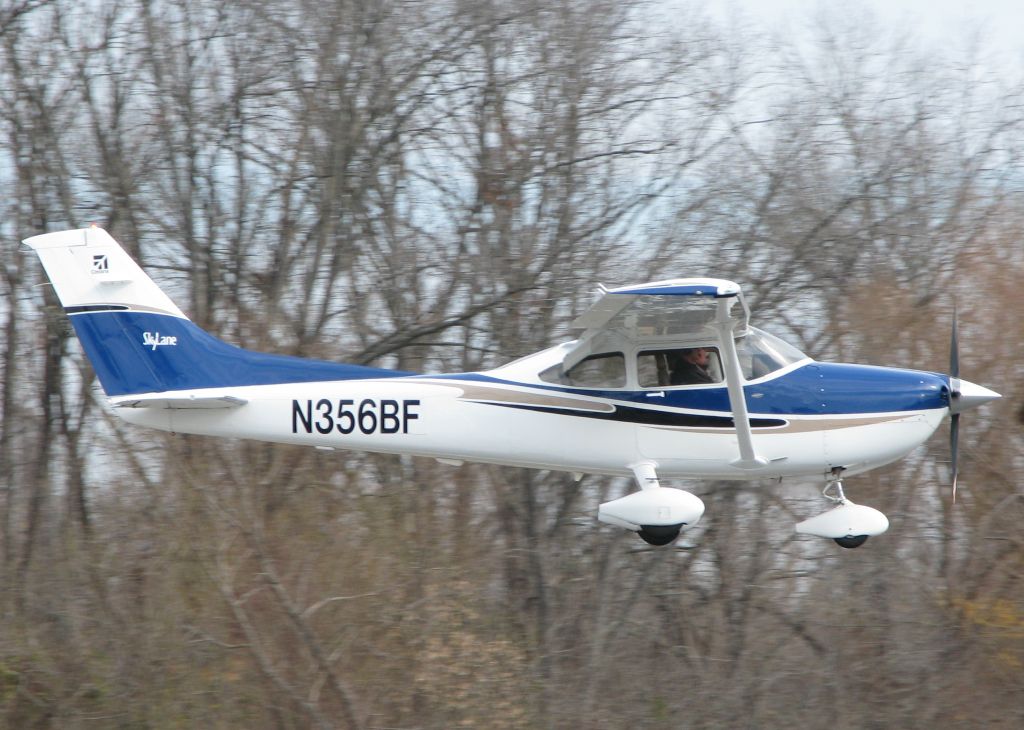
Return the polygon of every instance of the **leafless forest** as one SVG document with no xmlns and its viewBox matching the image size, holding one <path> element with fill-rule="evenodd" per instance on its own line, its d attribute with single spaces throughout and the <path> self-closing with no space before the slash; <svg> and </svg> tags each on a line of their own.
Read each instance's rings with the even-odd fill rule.
<svg viewBox="0 0 1024 730">
<path fill-rule="evenodd" d="M 680 5 L 619 0 L 371 0 L 152 1 L 0 0 L 0 725 L 13 728 L 859 728 L 1024 727 L 1024 440 L 1024 102 L 1020 70 L 992 63 L 982 36 L 955 48 L 927 49 L 906 29 L 882 28 L 865 16 L 808 16 L 798 42 L 711 21 Z M 846 482 L 849 496 L 887 512 L 892 529 L 855 552 L 793 533 L 793 524 L 823 509 L 819 484 L 685 484 L 707 502 L 706 518 L 670 549 L 646 549 L 634 535 L 596 523 L 596 504 L 633 487 L 621 480 L 494 468 L 186 437 L 133 429 L 112 416 L 37 261 L 18 246 L 22 237 L 96 222 L 120 239 L 198 324 L 246 348 L 433 372 L 488 368 L 571 336 L 567 322 L 592 300 L 595 284 L 617 285 L 670 276 L 714 275 L 743 283 L 758 323 L 818 357 L 946 371 L 954 299 L 960 310 L 963 376 L 1002 392 L 1004 400 L 964 416 L 960 497 L 951 503 L 945 430 L 900 464 Z"/>
</svg>

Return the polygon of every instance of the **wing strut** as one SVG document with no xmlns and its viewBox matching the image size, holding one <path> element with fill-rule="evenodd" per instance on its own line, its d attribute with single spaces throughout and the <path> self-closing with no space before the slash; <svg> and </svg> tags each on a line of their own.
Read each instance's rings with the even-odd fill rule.
<svg viewBox="0 0 1024 730">
<path fill-rule="evenodd" d="M 730 309 L 736 298 L 718 299 L 715 326 L 719 341 L 723 368 L 741 457 L 730 464 L 742 469 L 756 469 L 766 466 L 769 462 L 754 451 L 749 417 L 742 386 L 742 374 L 734 340 L 733 323 L 730 317 Z"/>
</svg>

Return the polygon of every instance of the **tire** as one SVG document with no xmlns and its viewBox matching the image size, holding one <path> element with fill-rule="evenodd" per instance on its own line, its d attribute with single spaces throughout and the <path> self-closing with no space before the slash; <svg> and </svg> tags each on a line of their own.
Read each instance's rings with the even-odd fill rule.
<svg viewBox="0 0 1024 730">
<path fill-rule="evenodd" d="M 642 526 L 638 533 L 639 537 L 649 544 L 656 546 L 662 546 L 670 544 L 678 538 L 682 525 L 666 525 L 662 526 Z"/>
<path fill-rule="evenodd" d="M 839 538 L 834 538 L 835 542 L 843 548 L 852 549 L 861 546 L 868 539 L 868 535 L 861 535 L 857 536 L 850 536 Z"/>
</svg>

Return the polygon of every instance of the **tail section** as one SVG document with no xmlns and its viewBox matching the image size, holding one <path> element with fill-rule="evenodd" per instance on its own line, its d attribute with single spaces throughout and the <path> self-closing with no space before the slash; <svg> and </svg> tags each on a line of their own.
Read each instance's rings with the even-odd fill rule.
<svg viewBox="0 0 1024 730">
<path fill-rule="evenodd" d="M 184 314 L 104 229 L 94 227 L 39 235 L 23 241 L 36 251 L 107 396 L 115 396 L 278 383 L 326 381 L 399 376 L 407 373 L 336 363 L 253 352 L 220 341 L 191 322 Z"/>
</svg>

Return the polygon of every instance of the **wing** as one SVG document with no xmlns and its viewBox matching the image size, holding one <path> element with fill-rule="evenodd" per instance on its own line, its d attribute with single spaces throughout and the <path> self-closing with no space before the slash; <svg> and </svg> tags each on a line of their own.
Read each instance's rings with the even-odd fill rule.
<svg viewBox="0 0 1024 730">
<path fill-rule="evenodd" d="M 565 369 L 569 368 L 589 355 L 606 347 L 659 345 L 670 341 L 677 345 L 718 344 L 718 320 L 723 303 L 734 336 L 746 335 L 749 313 L 739 285 L 731 281 L 707 278 L 689 278 L 662 281 L 613 289 L 599 288 L 600 297 L 591 307 L 572 322 L 572 328 L 583 330 L 575 346 L 565 359 Z"/>
<path fill-rule="evenodd" d="M 629 350 L 652 345 L 697 346 L 714 344 L 719 349 L 739 446 L 739 457 L 733 464 L 742 469 L 756 469 L 769 463 L 755 452 L 743 388 L 743 378 L 735 345 L 735 338 L 747 334 L 749 323 L 749 311 L 739 285 L 730 280 L 708 279 L 674 279 L 608 290 L 601 287 L 599 300 L 572 323 L 573 327 L 584 330 L 572 350 L 566 356 L 563 367 L 567 370 L 591 354 L 615 348 Z"/>
</svg>

